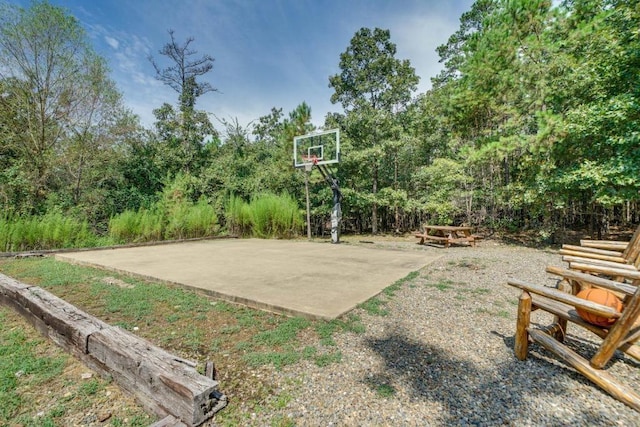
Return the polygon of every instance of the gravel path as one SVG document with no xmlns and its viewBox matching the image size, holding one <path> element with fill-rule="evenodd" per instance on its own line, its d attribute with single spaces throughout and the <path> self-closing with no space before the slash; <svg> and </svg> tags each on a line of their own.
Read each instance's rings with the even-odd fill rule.
<svg viewBox="0 0 640 427">
<path fill-rule="evenodd" d="M 258 414 L 252 418 L 255 425 L 270 425 L 276 420 L 289 419 L 299 426 L 437 426 L 466 425 L 561 426 L 565 425 L 640 426 L 640 414 L 609 396 L 571 369 L 560 363 L 541 347 L 533 344 L 528 360 L 519 362 L 512 353 L 519 291 L 506 285 L 507 278 L 514 277 L 540 284 L 553 285 L 556 281 L 544 272 L 546 265 L 563 265 L 556 252 L 500 244 L 489 240 L 480 242 L 477 248 L 455 247 L 447 249 L 417 245 L 413 242 L 379 243 L 400 250 L 419 250 L 443 255 L 440 259 L 423 269 L 418 277 L 406 283 L 392 297 L 384 297 L 389 314 L 385 316 L 370 315 L 362 309 L 354 310 L 366 327 L 365 333 L 339 333 L 334 337 L 343 361 L 320 368 L 311 362 L 299 363 L 274 372 L 274 380 L 291 399 L 278 413 Z M 619 354 L 607 370 L 630 384 L 640 384 L 640 364 Z M 590 335 L 582 334 L 570 340 L 570 345 L 592 347 Z M 547 324 L 551 318 L 535 311 L 532 318 L 535 323 Z"/>
</svg>

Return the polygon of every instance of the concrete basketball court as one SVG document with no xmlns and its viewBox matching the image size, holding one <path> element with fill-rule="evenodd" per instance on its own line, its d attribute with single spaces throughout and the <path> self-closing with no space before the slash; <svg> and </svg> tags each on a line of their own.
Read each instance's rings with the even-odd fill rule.
<svg viewBox="0 0 640 427">
<path fill-rule="evenodd" d="M 215 297 L 256 308 L 315 319 L 334 319 L 377 294 L 389 285 L 435 260 L 438 256 L 420 251 L 407 251 L 372 248 L 342 244 L 335 245 L 323 242 L 247 239 L 216 239 L 148 246 L 86 251 L 57 254 L 55 259 L 95 267 L 201 290 Z"/>
</svg>

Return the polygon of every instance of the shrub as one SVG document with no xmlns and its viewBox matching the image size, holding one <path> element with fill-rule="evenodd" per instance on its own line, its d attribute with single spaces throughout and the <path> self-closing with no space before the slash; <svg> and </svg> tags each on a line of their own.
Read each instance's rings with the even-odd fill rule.
<svg viewBox="0 0 640 427">
<path fill-rule="evenodd" d="M 227 206 L 227 226 L 230 232 L 245 236 L 249 235 L 260 238 L 291 238 L 299 232 L 304 223 L 296 200 L 288 194 L 277 195 L 270 193 L 261 193 L 253 198 L 249 204 L 235 196 L 231 197 Z"/>
<path fill-rule="evenodd" d="M 0 219 L 0 250 L 9 252 L 31 250 L 40 250 L 76 247 L 91 247 L 97 243 L 98 238 L 90 229 L 87 222 L 65 215 L 58 211 L 54 211 L 41 216 L 19 216 L 15 217 L 9 216 Z"/>
</svg>

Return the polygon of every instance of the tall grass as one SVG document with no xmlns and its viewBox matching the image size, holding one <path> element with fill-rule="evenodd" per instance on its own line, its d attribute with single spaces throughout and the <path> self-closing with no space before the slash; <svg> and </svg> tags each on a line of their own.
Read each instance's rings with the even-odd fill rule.
<svg viewBox="0 0 640 427">
<path fill-rule="evenodd" d="M 226 223 L 228 231 L 231 234 L 242 236 L 251 236 L 251 220 L 248 203 L 247 203 L 239 197 L 232 194 L 225 208 Z"/>
<path fill-rule="evenodd" d="M 218 228 L 218 223 L 216 214 L 214 208 L 205 199 L 201 199 L 194 205 L 181 204 L 175 209 L 169 219 L 165 232 L 165 237 L 171 239 L 193 238 L 198 237 L 214 235 Z"/>
<path fill-rule="evenodd" d="M 296 200 L 287 193 L 277 195 L 270 193 L 260 193 L 247 203 L 232 195 L 227 207 L 226 213 L 228 230 L 242 235 L 262 238 L 290 238 L 298 234 L 303 225 L 302 215 Z"/>
<path fill-rule="evenodd" d="M 203 199 L 194 204 L 185 200 L 173 204 L 158 203 L 150 209 L 141 209 L 137 211 L 126 211 L 116 216 L 112 217 L 109 223 L 109 234 L 112 239 L 120 243 L 129 242 L 141 242 L 202 237 L 215 235 L 218 229 L 218 221 L 214 208 Z"/>
<path fill-rule="evenodd" d="M 29 250 L 40 250 L 76 247 L 91 247 L 97 244 L 98 238 L 90 229 L 88 223 L 56 211 L 40 216 L 24 216 L 0 218 L 0 251 L 9 252 L 15 252 Z"/>
</svg>

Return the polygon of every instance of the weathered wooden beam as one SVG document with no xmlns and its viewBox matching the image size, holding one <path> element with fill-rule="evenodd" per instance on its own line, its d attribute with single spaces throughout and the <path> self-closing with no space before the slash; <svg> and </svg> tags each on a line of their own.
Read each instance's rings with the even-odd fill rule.
<svg viewBox="0 0 640 427">
<path fill-rule="evenodd" d="M 166 413 L 177 417 L 190 426 L 200 424 L 210 417 L 221 402 L 215 398 L 218 383 L 212 379 L 200 374 L 194 369 L 186 365 L 169 353 L 120 328 L 113 327 L 92 334 L 89 338 L 88 349 L 90 355 L 109 370 L 116 381 L 125 389 L 133 394 L 155 413 Z"/>
<path fill-rule="evenodd" d="M 53 341 L 68 352 L 84 360 L 84 356 L 87 352 L 87 342 L 90 334 L 112 326 L 90 315 L 52 294 L 38 287 L 26 285 L 0 273 L 0 300 L 24 316 L 39 332 Z"/>
<path fill-rule="evenodd" d="M 41 288 L 24 284 L 0 273 L 0 303 L 8 305 L 24 316 L 41 333 L 103 375 L 109 375 L 125 390 L 134 395 L 146 409 L 161 417 L 173 416 L 188 426 L 196 426 L 207 420 L 226 405 L 226 397 L 218 391 L 218 383 L 212 378 L 199 374 L 195 369 L 195 363 L 184 360 L 124 330 L 101 321 Z"/>
<path fill-rule="evenodd" d="M 168 416 L 164 418 L 149 426 L 150 427 L 188 427 L 182 421 L 172 416 Z"/>
</svg>

